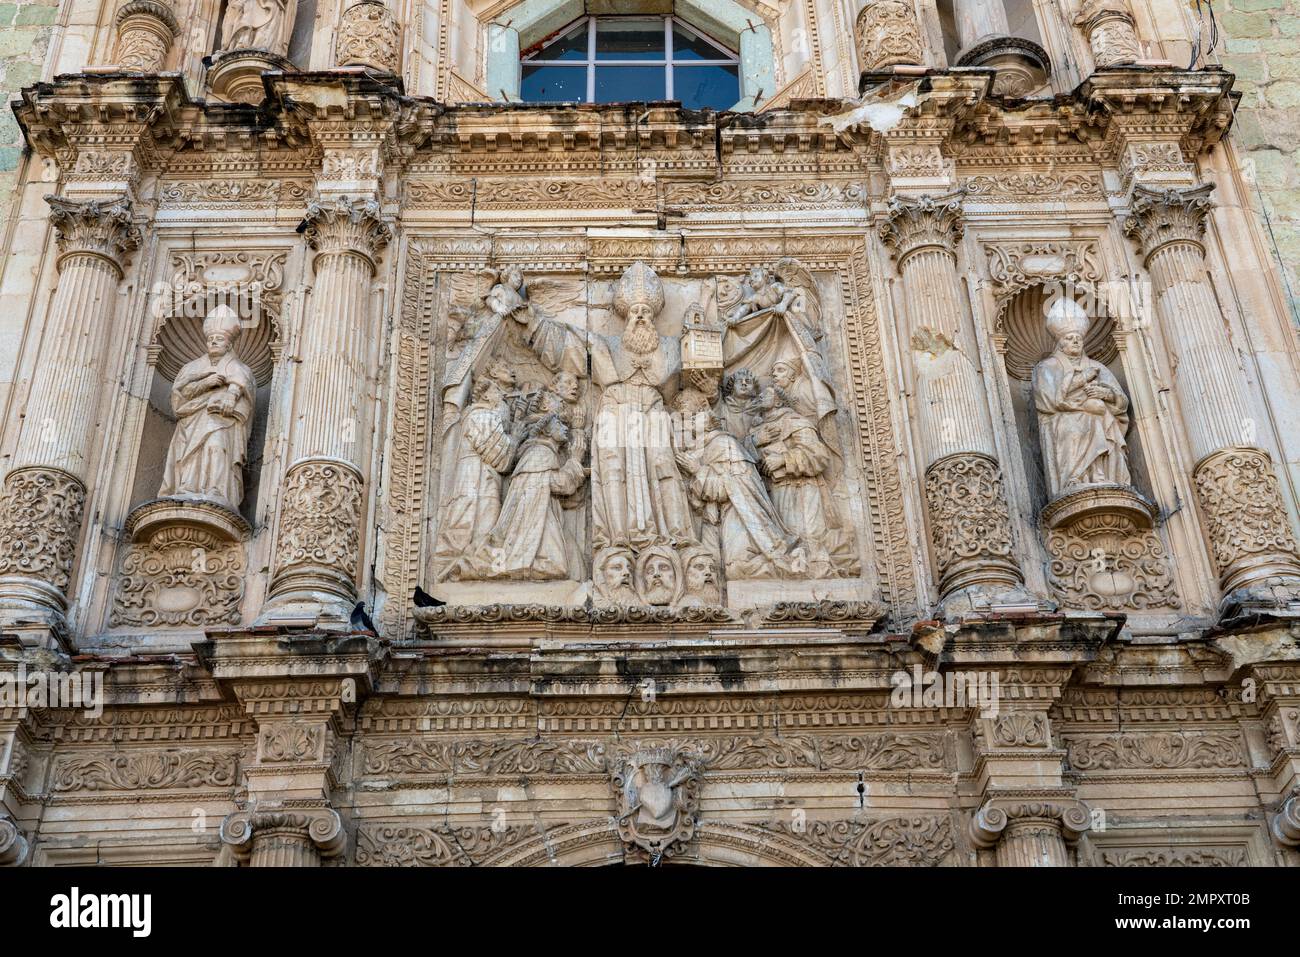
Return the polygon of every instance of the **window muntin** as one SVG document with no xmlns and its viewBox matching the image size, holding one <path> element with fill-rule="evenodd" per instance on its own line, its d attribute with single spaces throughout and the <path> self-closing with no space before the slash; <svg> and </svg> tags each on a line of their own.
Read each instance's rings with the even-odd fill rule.
<svg viewBox="0 0 1300 957">
<path fill-rule="evenodd" d="M 521 57 L 521 99 L 528 102 L 587 102 L 598 103 L 679 99 L 686 108 L 730 109 L 740 98 L 739 59 L 736 53 L 673 16 L 644 17 L 584 17 Z"/>
</svg>

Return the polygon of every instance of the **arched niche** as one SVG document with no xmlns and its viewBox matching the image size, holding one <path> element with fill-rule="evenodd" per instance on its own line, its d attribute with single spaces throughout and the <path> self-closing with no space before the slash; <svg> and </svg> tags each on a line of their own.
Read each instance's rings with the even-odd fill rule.
<svg viewBox="0 0 1300 957">
<path fill-rule="evenodd" d="M 653 15 L 672 14 L 740 53 L 740 101 L 732 108 L 739 112 L 752 111 L 758 102 L 772 97 L 776 90 L 775 63 L 771 31 L 758 13 L 733 0 L 525 0 L 498 13 L 487 27 L 486 92 L 494 99 L 518 100 L 521 80 L 520 54 L 582 16 Z"/>
<path fill-rule="evenodd" d="M 1090 283 L 1064 283 L 1047 279 L 1038 279 L 1016 287 L 1001 299 L 995 327 L 995 340 L 1003 357 L 1018 429 L 1026 455 L 1027 475 L 1035 512 L 1048 503 L 1048 496 L 1038 418 L 1033 397 L 1031 380 L 1034 366 L 1052 353 L 1056 343 L 1046 326 L 1047 311 L 1058 297 L 1065 296 L 1077 301 L 1092 320 L 1084 339 L 1087 356 L 1103 364 L 1116 378 L 1132 402 L 1132 394 L 1123 366 L 1115 336 L 1116 323 L 1103 298 Z M 1146 497 L 1151 496 L 1140 436 L 1131 422 L 1126 436 L 1129 467 L 1133 486 Z"/>
<path fill-rule="evenodd" d="M 161 284 L 151 303 L 157 322 L 146 356 L 152 372 L 131 501 L 133 507 L 157 497 L 176 420 L 172 410 L 171 389 L 183 365 L 207 352 L 202 322 L 212 310 L 225 304 L 240 317 L 241 331 L 234 352 L 253 372 L 257 390 L 244 473 L 244 496 L 239 512 L 250 525 L 254 525 L 269 410 L 272 380 L 281 350 L 280 311 L 285 252 L 273 251 L 247 252 L 200 252 L 174 255 L 171 284 Z"/>
</svg>

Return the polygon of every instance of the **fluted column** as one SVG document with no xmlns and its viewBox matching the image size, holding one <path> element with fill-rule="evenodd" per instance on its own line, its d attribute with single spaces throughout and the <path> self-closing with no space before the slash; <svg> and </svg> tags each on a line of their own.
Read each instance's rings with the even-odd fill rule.
<svg viewBox="0 0 1300 957">
<path fill-rule="evenodd" d="M 1269 454 L 1256 443 L 1259 426 L 1252 416 L 1249 398 L 1208 275 L 1203 242 L 1212 185 L 1192 189 L 1155 191 L 1139 186 L 1133 192 L 1133 213 L 1125 223 L 1125 232 L 1139 243 L 1153 285 L 1156 314 L 1172 357 L 1173 381 L 1194 463 L 1193 478 L 1204 524 L 1219 575 L 1223 612 L 1280 607 L 1300 600 L 1300 556 Z"/>
<path fill-rule="evenodd" d="M 1012 554 L 1011 524 L 982 379 L 973 359 L 977 351 L 961 326 L 962 307 L 955 250 L 963 229 L 959 197 L 952 195 L 908 201 L 894 199 L 880 235 L 894 253 L 902 281 L 906 326 L 904 338 L 912 358 L 916 391 L 916 408 L 932 537 L 939 570 L 939 592 L 944 603 L 959 593 L 978 593 L 994 604 L 1014 596 L 1017 603 L 1023 603 L 1022 576 Z"/>
<path fill-rule="evenodd" d="M 368 379 L 372 377 L 378 319 L 371 315 L 371 286 L 378 256 L 392 235 L 375 200 L 340 199 L 311 203 L 305 222 L 305 236 L 315 253 L 313 298 L 305 313 L 290 440 L 293 457 L 282 488 L 274 574 L 270 592 L 272 609 L 305 602 L 328 614 L 343 614 L 354 597 L 364 497 L 368 418 Z"/>
<path fill-rule="evenodd" d="M 0 495 L 0 607 L 56 615 L 64 611 L 85 504 L 87 472 L 102 402 L 116 294 L 130 252 L 140 244 L 140 231 L 131 221 L 130 205 L 125 199 L 74 201 L 50 196 L 50 220 L 56 231 L 58 281 L 43 328 L 42 345 L 12 466 Z"/>
</svg>

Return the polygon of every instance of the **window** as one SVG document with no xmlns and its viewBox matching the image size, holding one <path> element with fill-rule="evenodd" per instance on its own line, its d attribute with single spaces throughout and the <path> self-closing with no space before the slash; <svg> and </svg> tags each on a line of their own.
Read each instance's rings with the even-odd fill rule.
<svg viewBox="0 0 1300 957">
<path fill-rule="evenodd" d="M 740 99 L 739 59 L 736 52 L 711 39 L 673 16 L 657 17 L 583 17 L 521 55 L 520 98 L 527 102 L 579 102 L 602 103 L 637 101 L 679 100 L 686 109 L 731 109 Z"/>
</svg>

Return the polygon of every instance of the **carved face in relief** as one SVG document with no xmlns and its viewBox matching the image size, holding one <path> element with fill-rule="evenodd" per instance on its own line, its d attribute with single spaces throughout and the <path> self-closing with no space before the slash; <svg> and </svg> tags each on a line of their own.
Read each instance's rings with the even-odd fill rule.
<svg viewBox="0 0 1300 957">
<path fill-rule="evenodd" d="M 638 566 L 640 581 L 640 594 L 645 603 L 651 605 L 666 605 L 673 604 L 677 598 L 679 579 L 677 556 L 671 549 L 664 547 L 655 547 L 642 554 L 638 560 Z"/>
<path fill-rule="evenodd" d="M 210 332 L 206 337 L 208 355 L 214 361 L 221 358 L 229 352 L 233 346 L 235 336 L 223 330 Z"/>
<path fill-rule="evenodd" d="M 633 557 L 631 552 L 624 548 L 611 548 L 598 555 L 596 562 L 596 586 L 598 595 L 605 600 L 622 605 L 630 605 L 639 604 L 639 599 L 633 587 Z"/>
<path fill-rule="evenodd" d="M 1059 339 L 1057 347 L 1063 354 L 1070 358 L 1075 359 L 1082 357 L 1084 354 L 1084 338 L 1082 334 L 1077 332 L 1069 332 Z"/>
<path fill-rule="evenodd" d="M 764 267 L 759 266 L 751 268 L 749 275 L 749 282 L 752 288 L 757 291 L 765 288 L 768 286 L 770 279 L 768 272 Z"/>
<path fill-rule="evenodd" d="M 756 396 L 758 391 L 758 380 L 748 368 L 740 368 L 727 377 L 723 385 L 724 392 L 727 397 L 747 401 Z"/>
<path fill-rule="evenodd" d="M 658 333 L 654 325 L 654 309 L 650 303 L 634 302 L 628 307 L 626 326 L 623 333 L 622 340 L 625 349 L 635 354 L 645 354 L 657 348 L 659 343 Z"/>
<path fill-rule="evenodd" d="M 705 598 L 718 598 L 717 562 L 714 556 L 706 551 L 696 551 L 687 559 L 685 573 L 687 590 L 690 594 Z"/>
<path fill-rule="evenodd" d="M 554 376 L 550 386 L 552 392 L 565 402 L 569 403 L 576 402 L 579 396 L 579 384 L 576 376 L 568 372 L 560 372 Z"/>
<path fill-rule="evenodd" d="M 783 360 L 779 360 L 772 366 L 772 376 L 774 384 L 784 390 L 789 390 L 798 378 L 799 368 L 796 364 Z"/>
<path fill-rule="evenodd" d="M 503 317 L 510 315 L 524 306 L 524 300 L 515 290 L 503 284 L 496 284 L 489 292 L 485 298 L 486 303 L 493 313 Z"/>
</svg>

